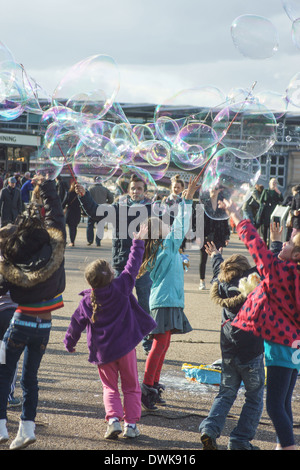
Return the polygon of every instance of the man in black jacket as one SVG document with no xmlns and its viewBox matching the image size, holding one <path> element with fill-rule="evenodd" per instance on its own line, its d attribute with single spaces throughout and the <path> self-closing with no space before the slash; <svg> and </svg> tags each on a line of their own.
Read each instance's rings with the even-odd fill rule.
<svg viewBox="0 0 300 470">
<path fill-rule="evenodd" d="M 0 199 L 0 209 L 1 225 L 2 227 L 10 223 L 14 223 L 17 217 L 22 211 L 22 199 L 20 189 L 16 188 L 16 179 L 12 176 L 8 181 L 8 186 L 2 189 Z"/>
</svg>

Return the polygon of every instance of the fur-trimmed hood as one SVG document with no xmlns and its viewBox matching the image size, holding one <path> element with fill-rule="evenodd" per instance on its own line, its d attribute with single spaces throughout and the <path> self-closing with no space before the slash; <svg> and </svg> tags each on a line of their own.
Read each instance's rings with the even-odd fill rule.
<svg viewBox="0 0 300 470">
<path fill-rule="evenodd" d="M 214 282 L 211 288 L 210 292 L 210 296 L 213 302 L 222 307 L 230 310 L 244 303 L 246 297 L 235 287 L 234 287 L 230 289 L 236 293 L 237 294 L 233 296 L 228 298 L 222 298 L 219 291 L 219 284 L 218 282 Z"/>
<path fill-rule="evenodd" d="M 47 230 L 50 237 L 49 257 L 45 259 L 45 263 L 41 263 L 41 267 L 34 270 L 24 269 L 25 265 L 14 265 L 3 260 L 0 263 L 0 272 L 6 281 L 16 286 L 24 288 L 31 288 L 38 284 L 47 280 L 57 271 L 64 259 L 65 244 L 65 240 L 62 232 L 55 228 L 48 227 Z"/>
</svg>

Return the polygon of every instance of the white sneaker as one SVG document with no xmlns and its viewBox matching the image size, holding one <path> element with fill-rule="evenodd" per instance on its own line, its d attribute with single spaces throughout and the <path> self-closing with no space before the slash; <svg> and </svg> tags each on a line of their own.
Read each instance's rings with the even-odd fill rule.
<svg viewBox="0 0 300 470">
<path fill-rule="evenodd" d="M 114 440 L 118 438 L 118 436 L 122 431 L 121 426 L 119 420 L 116 420 L 109 424 L 108 424 L 106 432 L 104 436 L 105 439 L 109 439 Z"/>
<path fill-rule="evenodd" d="M 4 443 L 8 441 L 9 439 L 9 437 L 6 426 L 6 419 L 0 419 L 0 443 Z"/>
<path fill-rule="evenodd" d="M 205 290 L 206 289 L 205 282 L 206 281 L 200 280 L 199 289 L 200 290 Z"/>
<path fill-rule="evenodd" d="M 135 426 L 129 425 L 125 425 L 124 431 L 123 433 L 123 437 L 128 438 L 135 438 L 139 436 L 140 434 L 140 433 L 136 425 Z"/>
<path fill-rule="evenodd" d="M 23 421 L 21 420 L 19 425 L 19 429 L 16 437 L 12 443 L 11 442 L 10 448 L 11 450 L 15 450 L 24 448 L 33 443 L 37 440 L 36 439 L 34 432 L 35 428 L 35 423 L 32 421 Z"/>
</svg>

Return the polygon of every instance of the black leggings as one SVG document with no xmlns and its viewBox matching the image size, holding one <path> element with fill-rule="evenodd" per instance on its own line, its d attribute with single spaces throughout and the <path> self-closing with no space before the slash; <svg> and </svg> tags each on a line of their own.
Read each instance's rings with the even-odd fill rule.
<svg viewBox="0 0 300 470">
<path fill-rule="evenodd" d="M 269 366 L 267 369 L 267 384 L 266 407 L 269 415 L 275 428 L 279 442 L 282 448 L 294 445 L 293 422 L 292 406 L 291 405 L 293 392 L 296 382 L 298 373 L 297 369 L 275 366 Z"/>
<path fill-rule="evenodd" d="M 208 256 L 208 255 L 205 250 L 205 245 L 207 241 L 205 240 L 204 244 L 203 245 L 200 250 L 200 260 L 199 269 L 200 279 L 203 280 L 205 279 L 206 267 Z M 214 242 L 217 249 L 221 248 L 220 247 L 225 245 L 225 241 L 222 245 L 220 242 L 216 241 L 217 242 Z"/>
<path fill-rule="evenodd" d="M 200 250 L 200 263 L 199 267 L 200 279 L 203 280 L 205 279 L 206 266 L 208 255 L 205 250 L 204 245 Z"/>
</svg>

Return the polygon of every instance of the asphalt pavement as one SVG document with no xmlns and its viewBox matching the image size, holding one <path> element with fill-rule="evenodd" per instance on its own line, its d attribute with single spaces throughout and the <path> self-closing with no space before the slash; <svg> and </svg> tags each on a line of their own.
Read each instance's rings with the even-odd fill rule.
<svg viewBox="0 0 300 470">
<path fill-rule="evenodd" d="M 143 412 L 139 425 L 141 434 L 136 440 L 129 440 L 121 437 L 116 441 L 108 441 L 103 438 L 106 427 L 104 407 L 102 401 L 102 388 L 96 367 L 87 362 L 87 349 L 85 332 L 81 337 L 75 354 L 70 354 L 64 350 L 63 340 L 71 316 L 78 304 L 80 297 L 79 292 L 87 287 L 83 274 L 86 265 L 98 257 L 111 261 L 111 244 L 110 231 L 106 231 L 100 248 L 95 245 L 87 246 L 85 231 L 86 220 L 79 225 L 75 246 L 66 248 L 66 271 L 67 283 L 64 295 L 64 308 L 53 313 L 53 325 L 49 344 L 39 372 L 39 401 L 36 428 L 37 441 L 27 449 L 34 450 L 101 450 L 104 458 L 111 458 L 113 452 L 153 452 L 161 450 L 168 452 L 192 452 L 197 454 L 201 449 L 198 427 L 202 419 L 206 417 L 218 390 L 218 386 L 202 384 L 188 380 L 182 368 L 185 363 L 192 365 L 211 364 L 220 358 L 219 336 L 220 332 L 220 309 L 211 302 L 209 295 L 209 284 L 212 272 L 209 259 L 207 265 L 206 290 L 199 291 L 199 247 L 195 245 L 188 246 L 187 253 L 190 257 L 190 266 L 185 275 L 185 312 L 194 330 L 186 335 L 173 335 L 170 347 L 162 371 L 161 382 L 166 385 L 164 396 L 168 404 L 155 413 Z M 263 450 L 271 450 L 275 447 L 276 436 L 271 422 L 265 409 L 253 443 Z M 221 450 L 226 449 L 229 434 L 236 424 L 243 402 L 244 393 L 242 388 L 226 422 L 222 435 L 218 441 Z M 249 256 L 236 234 L 232 234 L 229 245 L 224 251 L 224 258 L 238 252 Z M 299 383 L 295 389 L 293 403 L 296 441 L 299 445 L 300 410 L 299 405 Z M 8 430 L 13 439 L 17 430 L 21 407 L 9 410 Z M 146 357 L 140 344 L 137 348 L 137 353 L 139 376 L 142 381 Z M 18 381 L 15 396 L 21 397 L 21 389 Z M 9 443 L 1 446 L 1 451 L 8 448 Z M 22 360 L 19 365 L 19 372 L 22 366 Z"/>
</svg>

